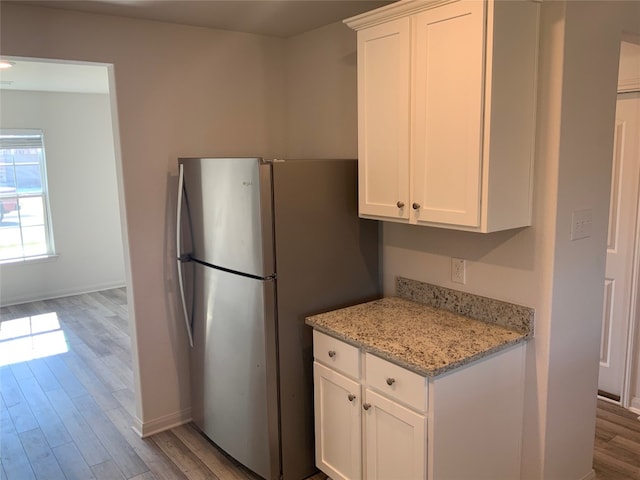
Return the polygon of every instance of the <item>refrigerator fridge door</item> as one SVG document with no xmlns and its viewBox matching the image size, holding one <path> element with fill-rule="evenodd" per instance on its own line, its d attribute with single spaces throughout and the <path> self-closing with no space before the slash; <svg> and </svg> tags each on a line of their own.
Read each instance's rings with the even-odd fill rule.
<svg viewBox="0 0 640 480">
<path fill-rule="evenodd" d="M 271 167 L 259 158 L 182 158 L 178 160 L 184 170 L 184 193 L 183 218 L 190 223 L 190 237 L 191 251 L 177 253 L 189 253 L 193 259 L 218 267 L 259 277 L 268 277 L 274 274 L 273 221 L 272 212 Z"/>
<path fill-rule="evenodd" d="M 230 273 L 193 263 L 195 278 L 194 346 L 191 352 L 192 416 L 195 423 L 211 440 L 237 460 L 266 479 L 279 479 L 280 470 L 278 429 L 275 298 L 275 280 L 260 280 Z"/>
</svg>

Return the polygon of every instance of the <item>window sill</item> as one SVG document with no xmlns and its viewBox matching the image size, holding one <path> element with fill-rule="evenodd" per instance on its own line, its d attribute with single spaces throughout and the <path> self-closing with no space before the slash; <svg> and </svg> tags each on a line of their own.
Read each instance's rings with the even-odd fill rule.
<svg viewBox="0 0 640 480">
<path fill-rule="evenodd" d="M 49 255 L 44 255 L 36 257 L 25 258 L 4 260 L 0 261 L 0 267 L 6 265 L 28 264 L 53 262 L 58 260 L 60 254 L 53 254 Z"/>
</svg>

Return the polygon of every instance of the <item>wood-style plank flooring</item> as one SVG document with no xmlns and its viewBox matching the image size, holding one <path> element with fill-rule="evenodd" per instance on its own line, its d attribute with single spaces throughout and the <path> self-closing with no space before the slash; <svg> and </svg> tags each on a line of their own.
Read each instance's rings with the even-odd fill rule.
<svg viewBox="0 0 640 480">
<path fill-rule="evenodd" d="M 209 443 L 192 425 L 181 426 L 143 440 L 131 429 L 134 401 L 126 295 L 124 288 L 0 308 L 0 480 L 60 479 L 97 480 L 170 480 L 189 479 L 252 480 L 257 477 Z M 600 399 L 598 403 L 594 464 L 598 480 L 615 480 L 640 479 L 640 422 L 635 414 Z M 317 473 L 311 480 L 323 480 L 327 477 Z"/>
<path fill-rule="evenodd" d="M 0 480 L 91 480 L 155 480 L 204 479 L 236 480 L 255 479 L 255 475 L 218 450 L 191 425 L 181 426 L 142 440 L 131 428 L 135 406 L 126 296 L 124 288 L 0 308 Z M 319 480 L 326 477 L 318 475 L 314 479 Z"/>
<path fill-rule="evenodd" d="M 640 421 L 637 414 L 603 400 L 598 400 L 598 406 L 596 422 L 596 432 L 594 452 L 594 467 L 598 480 L 619 480 L 640 479 Z"/>
</svg>

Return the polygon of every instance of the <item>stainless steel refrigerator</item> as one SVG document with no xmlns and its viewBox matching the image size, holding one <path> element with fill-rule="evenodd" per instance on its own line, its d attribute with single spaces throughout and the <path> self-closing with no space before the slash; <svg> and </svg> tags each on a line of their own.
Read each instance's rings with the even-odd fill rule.
<svg viewBox="0 0 640 480">
<path fill-rule="evenodd" d="M 312 333 L 304 323 L 305 316 L 378 298 L 380 294 L 378 231 L 377 222 L 357 218 L 357 160 L 306 160 L 266 161 L 259 158 L 180 158 L 179 163 L 179 184 L 177 234 L 178 267 L 186 325 L 191 343 L 192 418 L 201 431 L 227 453 L 264 478 L 291 480 L 304 478 L 316 472 L 314 458 L 312 383 Z"/>
</svg>

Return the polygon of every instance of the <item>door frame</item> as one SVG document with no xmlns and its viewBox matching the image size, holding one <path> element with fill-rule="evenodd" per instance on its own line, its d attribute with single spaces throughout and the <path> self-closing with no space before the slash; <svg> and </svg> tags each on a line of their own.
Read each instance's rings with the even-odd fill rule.
<svg viewBox="0 0 640 480">
<path fill-rule="evenodd" d="M 637 413 L 640 413 L 640 400 L 636 406 L 631 406 L 631 390 L 634 373 L 637 377 L 638 372 L 634 370 L 634 364 L 636 356 L 640 353 L 636 340 L 638 324 L 639 303 L 640 269 L 640 192 L 636 200 L 636 212 L 633 253 L 631 260 L 631 281 L 629 315 L 627 322 L 627 337 L 625 362 L 621 398 L 620 403 L 622 407 L 630 409 Z M 622 94 L 633 93 L 640 93 L 640 78 L 638 84 L 634 86 L 633 90 L 626 89 L 618 92 L 618 96 Z M 640 361 L 636 368 L 640 371 Z M 635 180 L 640 184 L 640 178 Z M 636 101 L 640 102 L 640 98 Z"/>
<path fill-rule="evenodd" d="M 639 319 L 638 319 L 640 300 L 640 193 L 636 199 L 636 216 L 633 228 L 634 233 L 631 263 L 631 269 L 629 308 L 629 315 L 625 322 L 626 338 L 626 347 L 622 387 L 619 402 L 599 395 L 599 398 L 612 403 L 618 404 L 637 413 L 640 413 L 640 398 L 637 405 L 632 405 L 631 390 L 634 375 L 638 376 L 639 372 L 634 370 L 635 357 L 640 354 L 640 346 L 636 341 Z M 617 91 L 616 104 L 620 95 L 640 92 L 640 78 L 623 79 L 619 77 Z M 622 43 L 629 43 L 638 44 L 638 39 L 634 38 L 630 39 L 623 38 Z M 637 370 L 640 370 L 640 361 L 637 366 Z M 636 179 L 640 187 L 640 178 Z"/>
</svg>

